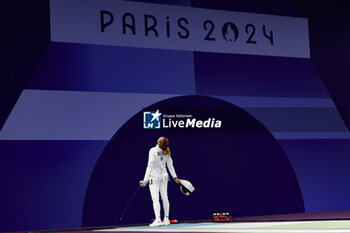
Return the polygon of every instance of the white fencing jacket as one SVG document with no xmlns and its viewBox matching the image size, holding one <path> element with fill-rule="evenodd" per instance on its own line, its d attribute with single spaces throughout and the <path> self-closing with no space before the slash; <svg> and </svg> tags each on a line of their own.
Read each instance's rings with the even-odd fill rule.
<svg viewBox="0 0 350 233">
<path fill-rule="evenodd" d="M 151 177 L 166 181 L 168 181 L 168 174 L 166 169 L 166 165 L 168 168 L 170 173 L 175 180 L 176 176 L 177 178 L 175 170 L 173 166 L 173 162 L 171 156 L 169 155 L 164 155 L 162 149 L 161 150 L 157 144 L 156 146 L 152 148 L 149 150 L 149 154 L 148 163 L 144 178 L 144 181 L 148 181 Z"/>
</svg>

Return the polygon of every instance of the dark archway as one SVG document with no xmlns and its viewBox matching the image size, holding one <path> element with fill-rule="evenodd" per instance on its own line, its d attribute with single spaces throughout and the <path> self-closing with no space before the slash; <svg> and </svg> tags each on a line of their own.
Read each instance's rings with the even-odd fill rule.
<svg viewBox="0 0 350 233">
<path fill-rule="evenodd" d="M 289 161 L 279 144 L 265 127 L 252 116 L 240 108 L 230 103 L 210 97 L 200 96 L 180 96 L 161 101 L 148 107 L 149 110 L 162 109 L 173 110 L 186 109 L 196 114 L 204 110 L 208 114 L 219 115 L 225 124 L 223 130 L 142 130 L 142 111 L 136 114 L 119 129 L 107 145 L 99 159 L 91 176 L 85 198 L 82 221 L 82 227 L 140 223 L 147 223 L 154 217 L 148 187 L 139 191 L 130 206 L 122 223 L 118 220 L 129 198 L 138 186 L 138 181 L 143 178 L 148 157 L 148 150 L 155 145 L 158 136 L 167 136 L 170 140 L 170 144 L 175 168 L 179 177 L 192 180 L 195 184 L 197 189 L 191 196 L 185 196 L 179 191 L 179 187 L 172 180 L 168 189 L 171 208 L 169 217 L 181 220 L 209 219 L 214 211 L 228 211 L 234 216 L 250 216 L 299 212 L 304 212 L 304 204 L 297 179 Z"/>
</svg>

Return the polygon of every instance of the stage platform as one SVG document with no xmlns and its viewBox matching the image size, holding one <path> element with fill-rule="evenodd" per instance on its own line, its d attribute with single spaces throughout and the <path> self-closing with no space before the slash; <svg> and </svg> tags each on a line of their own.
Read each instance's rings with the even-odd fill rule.
<svg viewBox="0 0 350 233">
<path fill-rule="evenodd" d="M 203 233 L 207 232 L 232 233 L 299 233 L 325 233 L 350 232 L 350 221 L 339 220 L 341 221 L 299 221 L 291 222 L 287 221 L 279 222 L 264 222 L 242 223 L 238 222 L 224 223 L 213 223 L 209 222 L 205 223 L 186 223 L 172 224 L 169 226 L 156 227 L 142 226 L 124 227 L 120 227 L 109 229 L 94 230 L 95 233 L 116 232 L 191 232 Z"/>
<path fill-rule="evenodd" d="M 207 233 L 211 232 L 226 233 L 339 233 L 350 233 L 350 210 L 345 210 L 341 211 L 331 211 L 323 212 L 303 213 L 276 215 L 255 216 L 249 217 L 235 217 L 232 222 L 224 223 L 213 223 L 210 219 L 194 221 L 182 221 L 168 226 L 154 227 L 149 227 L 148 223 L 133 225 L 123 225 L 69 229 L 62 229 L 39 231 L 30 231 L 30 233 L 56 233 L 60 232 L 71 233 L 90 233 L 123 232 L 127 233 L 154 232 L 188 232 Z"/>
</svg>

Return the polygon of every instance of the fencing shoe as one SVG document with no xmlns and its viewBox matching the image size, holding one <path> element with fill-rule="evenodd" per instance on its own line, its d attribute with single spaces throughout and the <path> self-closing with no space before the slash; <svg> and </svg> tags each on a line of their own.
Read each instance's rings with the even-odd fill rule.
<svg viewBox="0 0 350 233">
<path fill-rule="evenodd" d="M 162 223 L 163 226 L 167 226 L 171 224 L 170 223 L 169 218 L 165 217 Z"/>
<path fill-rule="evenodd" d="M 160 219 L 156 219 L 148 226 L 153 227 L 163 226 L 162 225 L 162 223 Z"/>
</svg>

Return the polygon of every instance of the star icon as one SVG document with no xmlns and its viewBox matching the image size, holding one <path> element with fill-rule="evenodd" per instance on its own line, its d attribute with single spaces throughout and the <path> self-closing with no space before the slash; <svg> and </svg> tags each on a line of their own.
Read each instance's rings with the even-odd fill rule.
<svg viewBox="0 0 350 233">
<path fill-rule="evenodd" d="M 158 121 L 159 121 L 159 117 L 161 114 L 158 109 L 155 113 L 151 113 L 151 114 L 153 117 L 151 121 L 152 123 L 156 118 L 157 120 Z"/>
</svg>

